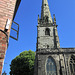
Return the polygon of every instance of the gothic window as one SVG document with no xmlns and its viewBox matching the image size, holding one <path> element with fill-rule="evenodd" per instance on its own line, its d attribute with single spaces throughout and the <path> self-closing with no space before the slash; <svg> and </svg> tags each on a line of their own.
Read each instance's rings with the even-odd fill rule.
<svg viewBox="0 0 75 75">
<path fill-rule="evenodd" d="M 49 57 L 46 64 L 46 71 L 47 75 L 56 75 L 56 65 L 54 59 L 51 57 Z"/>
<path fill-rule="evenodd" d="M 71 56 L 70 63 L 70 65 L 71 75 L 75 75 L 75 56 Z"/>
<path fill-rule="evenodd" d="M 50 29 L 48 28 L 46 28 L 45 33 L 45 35 L 49 35 L 50 37 Z"/>
</svg>

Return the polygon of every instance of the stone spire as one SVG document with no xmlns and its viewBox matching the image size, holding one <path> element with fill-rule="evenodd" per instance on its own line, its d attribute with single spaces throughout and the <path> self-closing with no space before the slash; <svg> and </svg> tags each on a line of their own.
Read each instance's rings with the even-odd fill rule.
<svg viewBox="0 0 75 75">
<path fill-rule="evenodd" d="M 52 19 L 49 8 L 48 1 L 46 0 L 42 0 L 42 4 L 41 15 L 41 20 L 43 20 L 47 19 L 49 23 L 53 23 L 52 20 Z"/>
</svg>

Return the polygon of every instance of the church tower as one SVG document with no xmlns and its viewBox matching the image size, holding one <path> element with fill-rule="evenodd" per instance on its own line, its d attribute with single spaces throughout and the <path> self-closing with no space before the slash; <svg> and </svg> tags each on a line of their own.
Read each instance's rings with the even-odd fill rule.
<svg viewBox="0 0 75 75">
<path fill-rule="evenodd" d="M 60 47 L 58 33 L 57 32 L 57 28 L 55 16 L 54 14 L 54 20 L 52 20 L 51 14 L 49 8 L 47 0 L 42 0 L 42 4 L 41 15 L 41 19 L 39 19 L 39 14 L 38 17 L 38 23 L 37 30 L 38 28 L 37 32 L 38 30 L 37 41 L 37 49 L 46 48 L 59 48 Z"/>
<path fill-rule="evenodd" d="M 35 66 L 34 71 L 34 75 L 75 75 L 75 64 L 74 66 L 75 62 L 75 48 L 60 48 L 59 38 L 58 36 L 57 27 L 58 25 L 56 23 L 55 13 L 53 16 L 53 19 L 52 19 L 49 7 L 48 2 L 47 0 L 42 0 L 41 15 L 41 19 L 38 14 L 38 19 L 37 34 L 37 40 L 36 53 Z"/>
</svg>

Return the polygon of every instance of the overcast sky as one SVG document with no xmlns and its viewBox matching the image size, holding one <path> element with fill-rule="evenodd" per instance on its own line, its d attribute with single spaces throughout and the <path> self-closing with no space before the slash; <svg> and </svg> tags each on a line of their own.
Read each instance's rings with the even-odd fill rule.
<svg viewBox="0 0 75 75">
<path fill-rule="evenodd" d="M 3 72 L 6 71 L 7 75 L 9 75 L 10 70 L 10 66 L 12 59 L 13 59 L 22 52 L 26 50 L 31 50 L 36 51 L 36 44 L 37 40 L 36 42 L 37 38 L 36 40 L 37 36 L 37 23 L 38 13 L 41 17 L 41 10 L 42 0 L 21 0 L 21 3 L 17 12 L 16 16 L 14 20 L 16 22 L 20 25 L 19 28 L 20 26 L 19 33 L 19 37 L 18 41 L 12 40 L 14 39 L 9 38 L 9 44 L 6 54 L 4 63 L 8 63 L 6 64 L 4 64 Z M 70 47 L 72 48 L 73 47 L 74 49 L 75 45 L 75 0 L 48 0 L 49 5 L 50 9 L 50 11 L 53 19 L 53 15 L 54 13 L 56 15 L 56 19 L 58 27 L 58 32 L 60 43 L 60 47 L 65 48 L 70 48 Z"/>
</svg>

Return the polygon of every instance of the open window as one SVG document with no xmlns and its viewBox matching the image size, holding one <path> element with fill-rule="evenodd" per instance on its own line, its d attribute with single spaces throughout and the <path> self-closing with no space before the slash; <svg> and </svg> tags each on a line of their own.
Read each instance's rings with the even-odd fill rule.
<svg viewBox="0 0 75 75">
<path fill-rule="evenodd" d="M 15 40 L 18 40 L 19 32 L 19 24 L 17 24 L 17 23 L 13 21 L 12 23 L 11 30 L 10 37 Z"/>
</svg>

